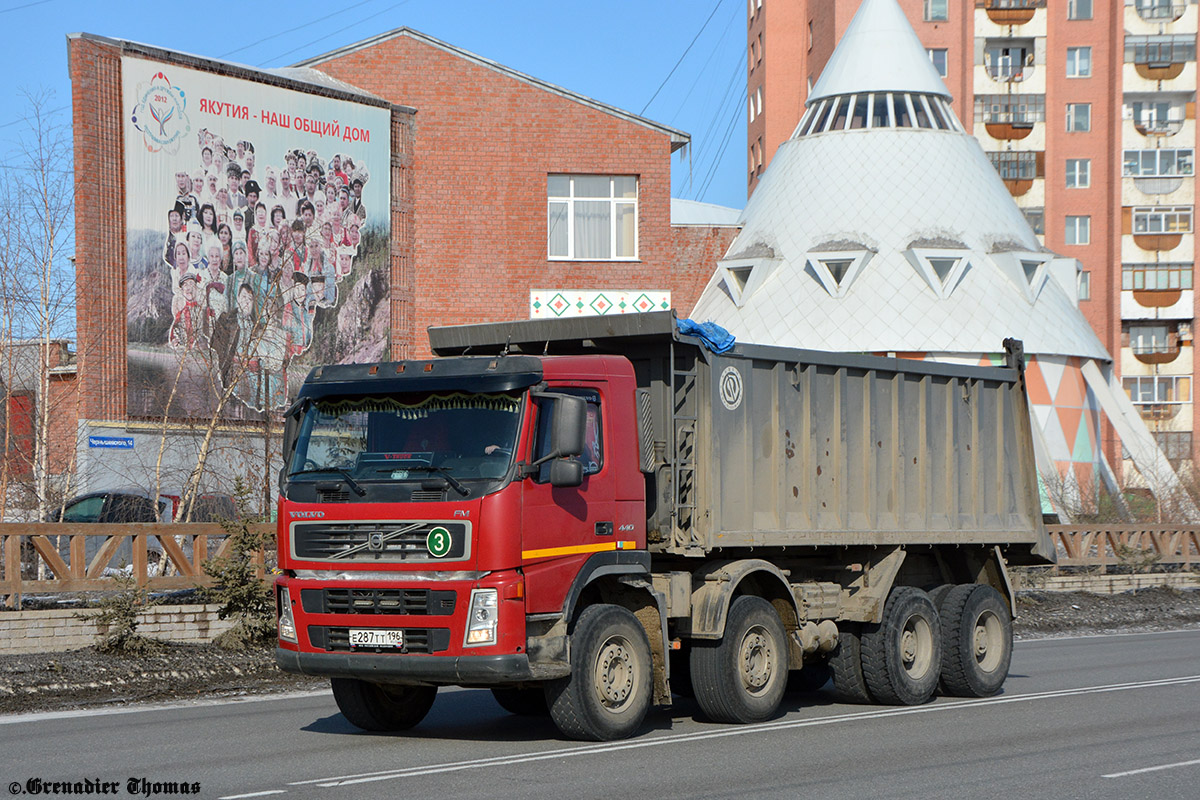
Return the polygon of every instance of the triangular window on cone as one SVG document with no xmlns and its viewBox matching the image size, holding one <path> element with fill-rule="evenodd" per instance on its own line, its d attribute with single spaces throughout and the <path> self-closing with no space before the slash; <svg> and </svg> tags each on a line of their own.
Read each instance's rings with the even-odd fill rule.
<svg viewBox="0 0 1200 800">
<path fill-rule="evenodd" d="M 1011 282 L 1020 288 L 1031 303 L 1037 299 L 1049 276 L 1049 265 L 1053 258 L 1051 254 L 1028 251 L 1012 251 L 991 254 L 992 259 Z"/>
<path fill-rule="evenodd" d="M 816 277 L 818 281 L 833 298 L 844 297 L 849 288 L 861 273 L 866 264 L 874 253 L 869 250 L 810 251 L 806 256 L 808 268 Z"/>
<path fill-rule="evenodd" d="M 928 248 L 911 248 L 903 253 L 939 298 L 946 299 L 950 296 L 970 267 L 973 256 L 973 252 L 966 250 Z"/>
<path fill-rule="evenodd" d="M 779 263 L 779 259 L 765 258 L 733 259 L 718 262 L 722 280 L 736 307 L 742 307 L 759 288 Z"/>
</svg>

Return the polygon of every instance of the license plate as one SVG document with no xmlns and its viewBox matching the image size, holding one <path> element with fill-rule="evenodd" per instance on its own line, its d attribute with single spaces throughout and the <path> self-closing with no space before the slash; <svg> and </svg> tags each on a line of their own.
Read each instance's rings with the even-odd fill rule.
<svg viewBox="0 0 1200 800">
<path fill-rule="evenodd" d="M 355 629 L 349 629 L 349 643 L 351 647 L 380 648 L 399 648 L 403 646 L 403 632 L 399 630 Z"/>
</svg>

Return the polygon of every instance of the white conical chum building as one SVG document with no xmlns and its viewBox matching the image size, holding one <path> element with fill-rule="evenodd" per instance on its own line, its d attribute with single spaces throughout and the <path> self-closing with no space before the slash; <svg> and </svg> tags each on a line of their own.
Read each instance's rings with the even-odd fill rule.
<svg viewBox="0 0 1200 800">
<path fill-rule="evenodd" d="M 864 0 L 808 98 L 807 110 L 791 139 L 781 144 L 742 215 L 742 228 L 692 312 L 694 319 L 715 321 L 746 343 L 864 352 L 976 364 L 998 362 L 1003 338 L 1020 338 L 1029 357 L 1027 383 L 1036 423 L 1035 442 L 1049 503 L 1065 517 L 1073 507 L 1090 505 L 1098 478 L 1116 488 L 1099 441 L 1101 408 L 1112 421 L 1151 489 L 1194 507 L 1177 495 L 1178 480 L 1112 374 L 1112 360 L 1077 307 L 1078 262 L 1044 250 L 977 141 L 966 132 L 949 105 L 951 97 L 896 0 Z"/>
</svg>

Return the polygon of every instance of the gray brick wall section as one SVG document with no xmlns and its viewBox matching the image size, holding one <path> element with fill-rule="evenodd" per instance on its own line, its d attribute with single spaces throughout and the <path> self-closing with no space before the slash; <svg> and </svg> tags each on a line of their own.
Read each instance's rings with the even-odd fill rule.
<svg viewBox="0 0 1200 800">
<path fill-rule="evenodd" d="M 0 613 L 0 655 L 67 651 L 92 645 L 98 636 L 96 623 L 79 619 L 75 615 L 87 610 L 47 610 Z M 142 613 L 138 631 L 144 635 L 173 642 L 196 643 L 211 642 L 215 637 L 232 627 L 232 621 L 218 619 L 216 605 L 161 605 Z"/>
</svg>

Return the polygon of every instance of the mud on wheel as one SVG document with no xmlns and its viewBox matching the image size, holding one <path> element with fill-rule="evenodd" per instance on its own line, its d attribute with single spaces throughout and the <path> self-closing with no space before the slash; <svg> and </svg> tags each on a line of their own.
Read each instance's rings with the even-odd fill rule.
<svg viewBox="0 0 1200 800">
<path fill-rule="evenodd" d="M 1012 621 L 1008 603 L 993 587 L 979 584 L 956 585 L 944 596 L 940 605 L 943 649 L 942 662 L 942 683 L 947 694 L 963 697 L 986 697 L 999 692 L 1007 676 L 1012 654 Z"/>
<path fill-rule="evenodd" d="M 915 587 L 901 586 L 893 589 L 886 602 L 881 623 L 866 627 L 861 640 L 863 674 L 871 696 L 880 703 L 896 705 L 916 705 L 927 701 L 936 689 L 939 679 L 942 654 L 942 640 L 938 614 L 929 596 Z"/>
<path fill-rule="evenodd" d="M 571 675 L 547 685 L 546 698 L 552 719 L 562 733 L 571 738 L 589 740 L 614 740 L 630 736 L 639 728 L 651 704 L 652 664 L 649 642 L 637 618 L 625 608 L 611 605 L 598 605 L 586 608 L 577 620 L 571 642 Z"/>
<path fill-rule="evenodd" d="M 740 596 L 731 603 L 722 640 L 714 642 L 698 640 L 693 642 L 690 663 L 691 679 L 697 702 L 708 718 L 719 722 L 748 723 L 764 721 L 775 714 L 783 697 L 788 678 L 788 651 L 783 624 L 772 605 L 760 597 Z"/>
</svg>

